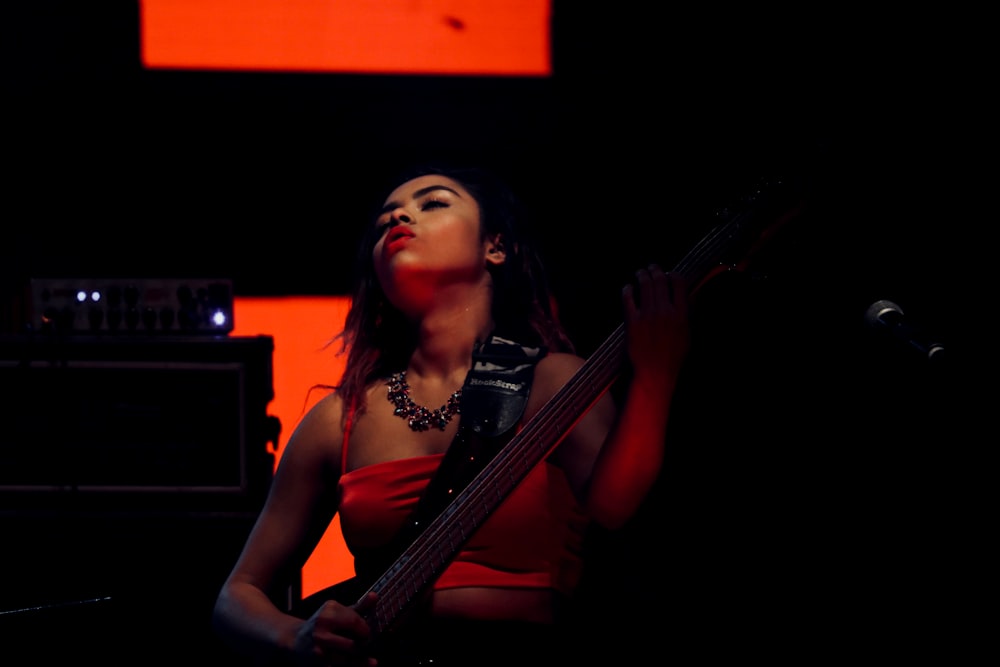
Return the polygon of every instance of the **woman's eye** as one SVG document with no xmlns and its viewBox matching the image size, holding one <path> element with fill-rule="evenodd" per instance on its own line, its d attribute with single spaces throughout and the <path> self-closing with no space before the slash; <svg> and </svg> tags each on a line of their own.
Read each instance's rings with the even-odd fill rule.
<svg viewBox="0 0 1000 667">
<path fill-rule="evenodd" d="M 428 200 L 423 204 L 422 209 L 425 210 L 432 208 L 436 208 L 447 207 L 448 205 L 447 203 L 442 201 L 436 200 Z"/>
</svg>

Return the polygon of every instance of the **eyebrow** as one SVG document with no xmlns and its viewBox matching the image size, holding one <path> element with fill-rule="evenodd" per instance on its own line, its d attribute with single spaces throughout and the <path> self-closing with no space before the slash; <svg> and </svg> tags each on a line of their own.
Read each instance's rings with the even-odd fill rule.
<svg viewBox="0 0 1000 667">
<path fill-rule="evenodd" d="M 461 198 L 462 196 L 459 192 L 452 188 L 442 184 L 433 184 L 419 189 L 413 193 L 412 198 L 417 199 L 437 190 L 446 190 Z M 379 215 L 384 214 L 402 205 L 399 201 L 389 201 L 379 210 Z"/>
</svg>

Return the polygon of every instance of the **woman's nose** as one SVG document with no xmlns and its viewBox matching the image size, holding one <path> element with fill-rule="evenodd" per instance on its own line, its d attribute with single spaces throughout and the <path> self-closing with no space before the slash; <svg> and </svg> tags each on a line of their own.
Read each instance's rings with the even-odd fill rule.
<svg viewBox="0 0 1000 667">
<path fill-rule="evenodd" d="M 393 210 L 390 217 L 393 222 L 400 223 L 411 223 L 413 219 L 404 207 L 398 207 Z"/>
</svg>

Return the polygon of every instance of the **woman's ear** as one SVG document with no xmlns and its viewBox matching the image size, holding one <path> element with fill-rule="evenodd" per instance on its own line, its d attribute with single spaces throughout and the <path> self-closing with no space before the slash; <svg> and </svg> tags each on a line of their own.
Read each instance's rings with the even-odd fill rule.
<svg viewBox="0 0 1000 667">
<path fill-rule="evenodd" d="M 503 264 L 506 259 L 506 252 L 501 235 L 497 234 L 492 240 L 488 241 L 486 258 L 489 263 L 496 265 Z"/>
</svg>

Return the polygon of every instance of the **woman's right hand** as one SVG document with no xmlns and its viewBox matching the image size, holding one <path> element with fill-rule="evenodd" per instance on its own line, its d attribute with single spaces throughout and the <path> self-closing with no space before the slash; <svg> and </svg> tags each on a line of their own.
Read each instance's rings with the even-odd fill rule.
<svg viewBox="0 0 1000 667">
<path fill-rule="evenodd" d="M 298 664 L 362 667 L 373 667 L 378 663 L 369 653 L 367 645 L 371 635 L 371 629 L 363 615 L 374 607 L 376 594 L 370 591 L 356 605 L 348 606 L 332 600 L 325 602 L 302 624 L 295 637 L 294 652 Z"/>
</svg>

